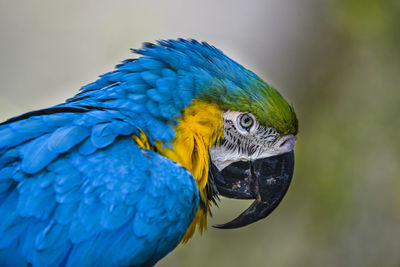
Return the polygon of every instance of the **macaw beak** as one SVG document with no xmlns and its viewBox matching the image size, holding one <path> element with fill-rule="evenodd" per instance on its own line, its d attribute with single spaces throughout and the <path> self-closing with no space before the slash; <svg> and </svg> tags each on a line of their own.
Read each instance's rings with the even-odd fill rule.
<svg viewBox="0 0 400 267">
<path fill-rule="evenodd" d="M 294 165 L 294 153 L 294 151 L 271 157 L 249 161 L 241 161 L 232 163 L 220 171 L 211 163 L 211 171 L 217 188 L 220 194 L 229 198 L 244 199 L 255 199 L 252 205 L 235 219 L 225 224 L 214 225 L 213 227 L 224 229 L 229 229 L 242 227 L 264 218 L 270 214 L 280 203 L 287 191 L 293 175 Z"/>
</svg>

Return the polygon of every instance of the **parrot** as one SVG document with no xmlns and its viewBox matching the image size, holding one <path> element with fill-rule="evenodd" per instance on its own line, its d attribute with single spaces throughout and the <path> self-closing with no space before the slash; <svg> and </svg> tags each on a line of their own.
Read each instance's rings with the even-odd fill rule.
<svg viewBox="0 0 400 267">
<path fill-rule="evenodd" d="M 298 131 L 298 121 L 294 109 L 275 88 L 207 42 L 179 38 L 145 43 L 138 49 L 130 49 L 138 56 L 123 61 L 112 71 L 99 76 L 97 80 L 82 87 L 77 94 L 63 103 L 10 118 L 0 124 L 0 266 L 153 266 L 177 246 L 188 241 L 196 231 L 201 232 L 207 228 L 207 217 L 211 215 L 211 207 L 223 197 L 238 199 L 253 199 L 251 206 L 230 222 L 213 226 L 222 229 L 231 229 L 245 226 L 265 218 L 277 207 L 288 190 L 294 172 L 294 148 Z"/>
</svg>

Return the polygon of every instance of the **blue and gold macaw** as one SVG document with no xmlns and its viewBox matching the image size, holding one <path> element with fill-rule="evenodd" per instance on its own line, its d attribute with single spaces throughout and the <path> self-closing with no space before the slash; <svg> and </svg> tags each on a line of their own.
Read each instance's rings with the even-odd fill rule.
<svg viewBox="0 0 400 267">
<path fill-rule="evenodd" d="M 238 217 L 229 223 L 214 226 L 221 228 L 236 228 L 249 224 L 267 216 L 279 203 L 287 191 L 293 172 L 293 151 L 298 124 L 293 107 L 287 103 L 277 90 L 212 46 L 192 40 L 161 40 L 157 44 L 145 43 L 142 49 L 132 51 L 143 56 L 126 60 L 113 71 L 103 75 L 96 81 L 83 87 L 79 93 L 60 105 L 27 113 L 10 119 L 0 124 L 0 266 L 152 266 L 181 242 L 186 242 L 194 233 L 196 228 L 201 232 L 205 227 L 211 204 L 220 195 L 243 199 L 255 199 L 254 203 Z"/>
</svg>

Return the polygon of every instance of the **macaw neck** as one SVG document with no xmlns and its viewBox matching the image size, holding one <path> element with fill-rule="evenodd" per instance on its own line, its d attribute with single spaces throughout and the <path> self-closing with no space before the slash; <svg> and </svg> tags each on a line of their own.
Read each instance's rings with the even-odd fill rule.
<svg viewBox="0 0 400 267">
<path fill-rule="evenodd" d="M 196 216 L 182 240 L 184 242 L 191 238 L 197 226 L 200 232 L 206 228 L 207 216 L 210 210 L 210 205 L 207 194 L 206 188 L 209 169 L 209 152 L 213 145 L 217 143 L 222 136 L 223 132 L 222 119 L 222 113 L 216 104 L 212 104 L 198 100 L 194 100 L 192 104 L 185 110 L 183 115 L 175 128 L 176 138 L 171 142 L 172 148 L 167 147 L 160 143 L 156 145 L 158 152 L 166 157 L 179 163 L 192 173 L 196 181 L 198 189 L 200 193 L 200 204 Z"/>
</svg>

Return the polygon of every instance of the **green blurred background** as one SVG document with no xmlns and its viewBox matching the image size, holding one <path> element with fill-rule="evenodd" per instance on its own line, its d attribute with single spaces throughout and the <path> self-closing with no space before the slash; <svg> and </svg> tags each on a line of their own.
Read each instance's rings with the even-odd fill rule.
<svg viewBox="0 0 400 267">
<path fill-rule="evenodd" d="M 181 245 L 157 265 L 161 267 L 178 266 L 400 266 L 400 118 L 400 1 L 368 0 L 307 0 L 191 1 L 183 0 L 163 1 L 147 0 L 86 1 L 70 0 L 56 1 L 0 0 L 0 120 L 28 111 L 54 105 L 75 94 L 81 86 L 94 80 L 97 75 L 108 71 L 121 60 L 132 57 L 128 49 L 140 47 L 141 42 L 165 38 L 193 38 L 213 44 L 278 88 L 295 107 L 300 121 L 300 130 L 296 147 L 296 166 L 294 180 L 285 199 L 276 211 L 265 220 L 239 230 L 221 230 L 210 228 L 201 237 L 198 233 L 187 245 Z M 226 222 L 248 207 L 249 202 L 223 199 L 218 208 L 213 209 L 214 217 L 209 220 L 209 224 Z"/>
</svg>

